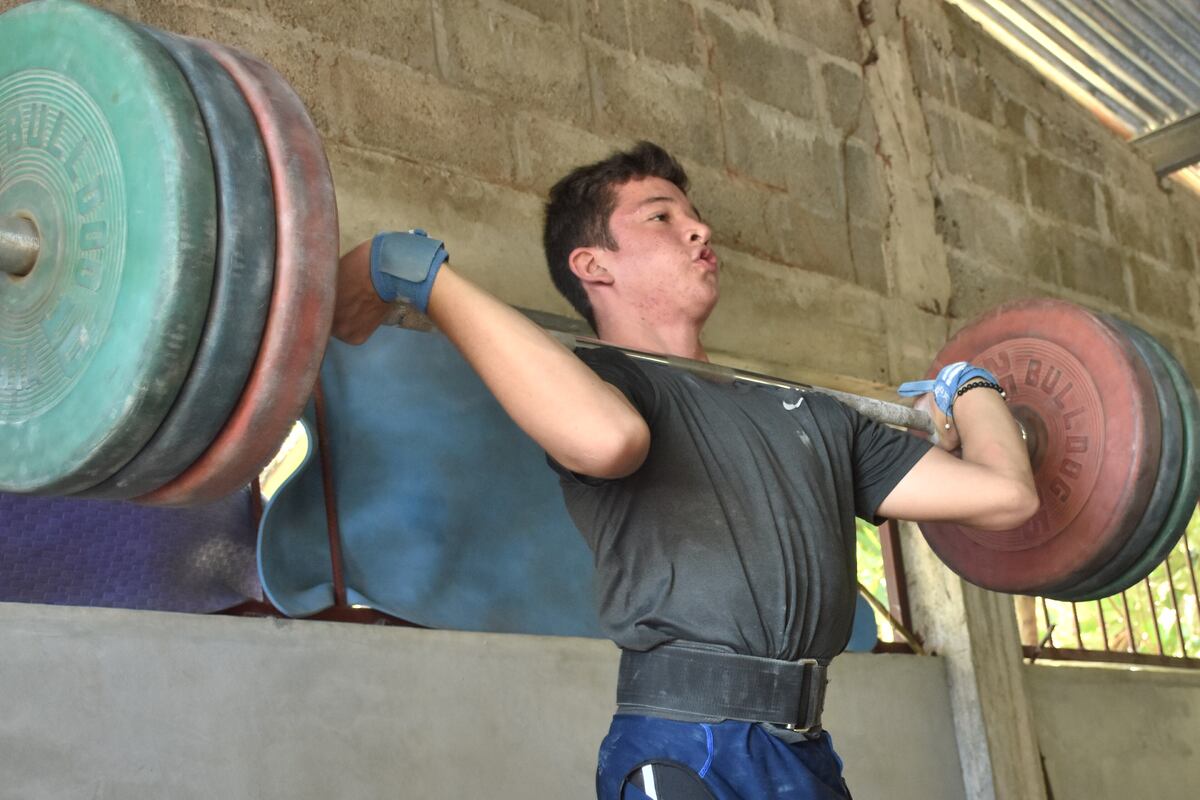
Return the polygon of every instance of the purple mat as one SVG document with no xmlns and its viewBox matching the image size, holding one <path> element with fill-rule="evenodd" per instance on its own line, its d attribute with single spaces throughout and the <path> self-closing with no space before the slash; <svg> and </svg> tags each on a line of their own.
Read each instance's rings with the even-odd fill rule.
<svg viewBox="0 0 1200 800">
<path fill-rule="evenodd" d="M 219 611 L 262 596 L 256 568 L 256 532 L 248 489 L 215 503 L 187 509 L 145 507 L 121 502 L 0 494 L 0 602 L 20 602 L 204 613 Z"/>
</svg>

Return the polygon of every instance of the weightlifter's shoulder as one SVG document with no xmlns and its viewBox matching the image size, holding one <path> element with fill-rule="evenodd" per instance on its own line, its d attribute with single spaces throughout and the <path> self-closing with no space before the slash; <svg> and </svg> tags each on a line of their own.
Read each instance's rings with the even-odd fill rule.
<svg viewBox="0 0 1200 800">
<path fill-rule="evenodd" d="M 620 350 L 612 347 L 578 347 L 574 353 L 603 380 L 620 390 L 644 416 L 648 415 L 657 404 L 658 392 L 654 378 L 644 365 Z"/>
</svg>

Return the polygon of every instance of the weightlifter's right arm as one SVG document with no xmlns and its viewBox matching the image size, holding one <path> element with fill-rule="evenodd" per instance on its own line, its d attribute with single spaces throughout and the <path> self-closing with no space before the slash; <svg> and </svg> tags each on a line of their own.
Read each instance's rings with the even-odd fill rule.
<svg viewBox="0 0 1200 800">
<path fill-rule="evenodd" d="M 641 415 L 618 389 L 599 378 L 584 362 L 524 316 L 453 270 L 447 261 L 436 273 L 428 299 L 427 314 L 462 354 L 512 419 L 559 464 L 576 473 L 602 478 L 624 477 L 640 467 L 649 449 L 650 431 Z M 390 307 L 377 293 L 370 276 L 370 241 L 347 253 L 341 260 L 333 334 L 350 343 L 362 343 L 386 317 Z"/>
</svg>

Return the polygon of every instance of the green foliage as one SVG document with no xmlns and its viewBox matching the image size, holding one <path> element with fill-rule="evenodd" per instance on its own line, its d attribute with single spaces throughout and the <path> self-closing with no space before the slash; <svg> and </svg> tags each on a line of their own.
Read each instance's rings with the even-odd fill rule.
<svg viewBox="0 0 1200 800">
<path fill-rule="evenodd" d="M 857 548 L 857 565 L 858 581 L 876 598 L 886 607 L 889 606 L 888 591 L 881 544 L 877 528 L 858 518 L 856 524 Z M 879 632 L 879 636 L 882 641 L 895 641 L 897 637 L 886 619 L 876 613 L 876 620 Z"/>
<path fill-rule="evenodd" d="M 1102 650 L 1107 649 L 1156 655 L 1160 653 L 1169 656 L 1200 657 L 1200 602 L 1195 581 L 1200 574 L 1200 513 L 1193 515 L 1184 536 L 1164 561 L 1151 574 L 1149 578 L 1121 594 L 1095 601 L 1075 605 L 1051 600 L 1038 602 L 1038 641 L 1046 636 L 1049 624 L 1053 624 L 1052 644 L 1057 647 Z"/>
</svg>

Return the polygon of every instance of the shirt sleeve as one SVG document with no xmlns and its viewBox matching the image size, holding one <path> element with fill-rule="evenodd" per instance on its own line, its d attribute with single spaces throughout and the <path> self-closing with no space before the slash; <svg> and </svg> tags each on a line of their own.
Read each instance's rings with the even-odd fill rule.
<svg viewBox="0 0 1200 800">
<path fill-rule="evenodd" d="M 603 380 L 620 390 L 645 420 L 651 420 L 657 401 L 657 392 L 653 383 L 629 356 L 617 349 L 606 348 L 579 348 L 574 353 Z M 602 485 L 607 480 L 574 473 L 556 462 L 548 453 L 546 462 L 563 480 L 590 485 Z"/>
<path fill-rule="evenodd" d="M 907 473 L 933 446 L 932 442 L 875 421 L 849 408 L 854 438 L 852 454 L 855 485 L 855 515 L 878 525 L 884 520 L 876 514 L 878 507 Z"/>
<path fill-rule="evenodd" d="M 621 391 L 645 419 L 649 420 L 652 416 L 657 397 L 655 386 L 633 359 L 618 349 L 606 348 L 579 348 L 575 354 L 596 373 L 602 380 L 613 385 Z"/>
</svg>

